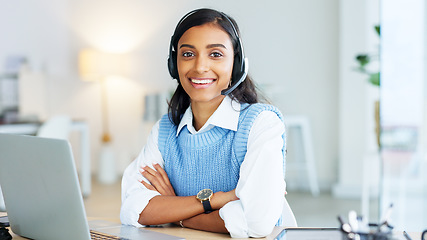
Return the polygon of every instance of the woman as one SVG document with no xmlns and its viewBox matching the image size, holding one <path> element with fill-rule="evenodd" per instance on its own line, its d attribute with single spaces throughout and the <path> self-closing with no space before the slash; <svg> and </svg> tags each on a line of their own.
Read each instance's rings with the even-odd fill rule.
<svg viewBox="0 0 427 240">
<path fill-rule="evenodd" d="M 285 149 L 285 129 L 281 113 L 273 106 L 259 103 L 254 84 L 247 75 L 247 61 L 244 56 L 237 26 L 234 20 L 223 13 L 210 9 L 198 9 L 187 14 L 179 22 L 172 37 L 168 65 L 171 76 L 178 81 L 178 86 L 169 104 L 169 111 L 153 128 L 146 144 L 137 158 L 125 170 L 122 183 L 122 198 L 121 219 L 122 223 L 138 226 L 172 223 L 185 227 L 208 231 L 229 233 L 233 237 L 262 237 L 270 234 L 274 226 L 282 224 L 282 219 L 290 226 L 296 226 L 295 220 L 285 199 L 284 163 Z M 289 213 L 283 217 L 283 212 Z"/>
</svg>

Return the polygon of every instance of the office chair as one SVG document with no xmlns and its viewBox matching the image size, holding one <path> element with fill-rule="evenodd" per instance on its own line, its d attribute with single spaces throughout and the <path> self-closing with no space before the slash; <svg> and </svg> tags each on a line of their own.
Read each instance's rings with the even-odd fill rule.
<svg viewBox="0 0 427 240">
<path fill-rule="evenodd" d="M 57 115 L 49 119 L 44 123 L 41 126 L 38 130 L 36 135 L 39 137 L 51 138 L 62 139 L 68 139 L 69 134 L 72 122 L 70 117 L 65 115 Z"/>
</svg>

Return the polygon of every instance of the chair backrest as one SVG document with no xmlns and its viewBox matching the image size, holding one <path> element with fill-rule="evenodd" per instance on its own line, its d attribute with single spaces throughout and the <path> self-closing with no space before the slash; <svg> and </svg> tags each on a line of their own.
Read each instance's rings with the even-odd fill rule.
<svg viewBox="0 0 427 240">
<path fill-rule="evenodd" d="M 51 138 L 62 139 L 68 139 L 69 134 L 71 125 L 72 122 L 70 117 L 68 116 L 62 115 L 58 115 L 49 119 L 44 123 L 42 125 L 39 129 L 37 133 L 38 138 L 39 137 Z"/>
</svg>

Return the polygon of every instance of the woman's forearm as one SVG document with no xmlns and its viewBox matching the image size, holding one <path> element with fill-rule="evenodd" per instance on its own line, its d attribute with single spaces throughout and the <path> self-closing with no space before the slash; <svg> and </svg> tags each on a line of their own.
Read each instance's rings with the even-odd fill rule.
<svg viewBox="0 0 427 240">
<path fill-rule="evenodd" d="M 188 219 L 184 220 L 183 221 L 182 223 L 184 227 L 186 227 L 199 230 L 222 233 L 228 233 L 228 231 L 225 227 L 224 221 L 222 219 L 219 215 L 219 209 L 208 214 L 200 214 Z"/>
<path fill-rule="evenodd" d="M 203 204 L 193 196 L 184 197 L 172 196 L 165 196 L 161 195 L 152 198 L 144 209 L 140 214 L 138 222 L 143 225 L 155 225 L 169 223 L 174 222 L 193 217 L 204 212 Z"/>
</svg>

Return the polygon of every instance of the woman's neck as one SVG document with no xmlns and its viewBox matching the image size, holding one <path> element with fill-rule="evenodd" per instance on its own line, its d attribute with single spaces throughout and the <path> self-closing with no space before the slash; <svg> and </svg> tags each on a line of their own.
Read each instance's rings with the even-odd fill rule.
<svg viewBox="0 0 427 240">
<path fill-rule="evenodd" d="M 220 98 L 216 99 L 214 100 L 216 101 L 202 102 L 191 102 L 191 107 L 193 115 L 193 125 L 196 131 L 199 131 L 205 124 L 212 115 L 214 113 L 221 103 L 225 96 L 221 96 Z"/>
</svg>

